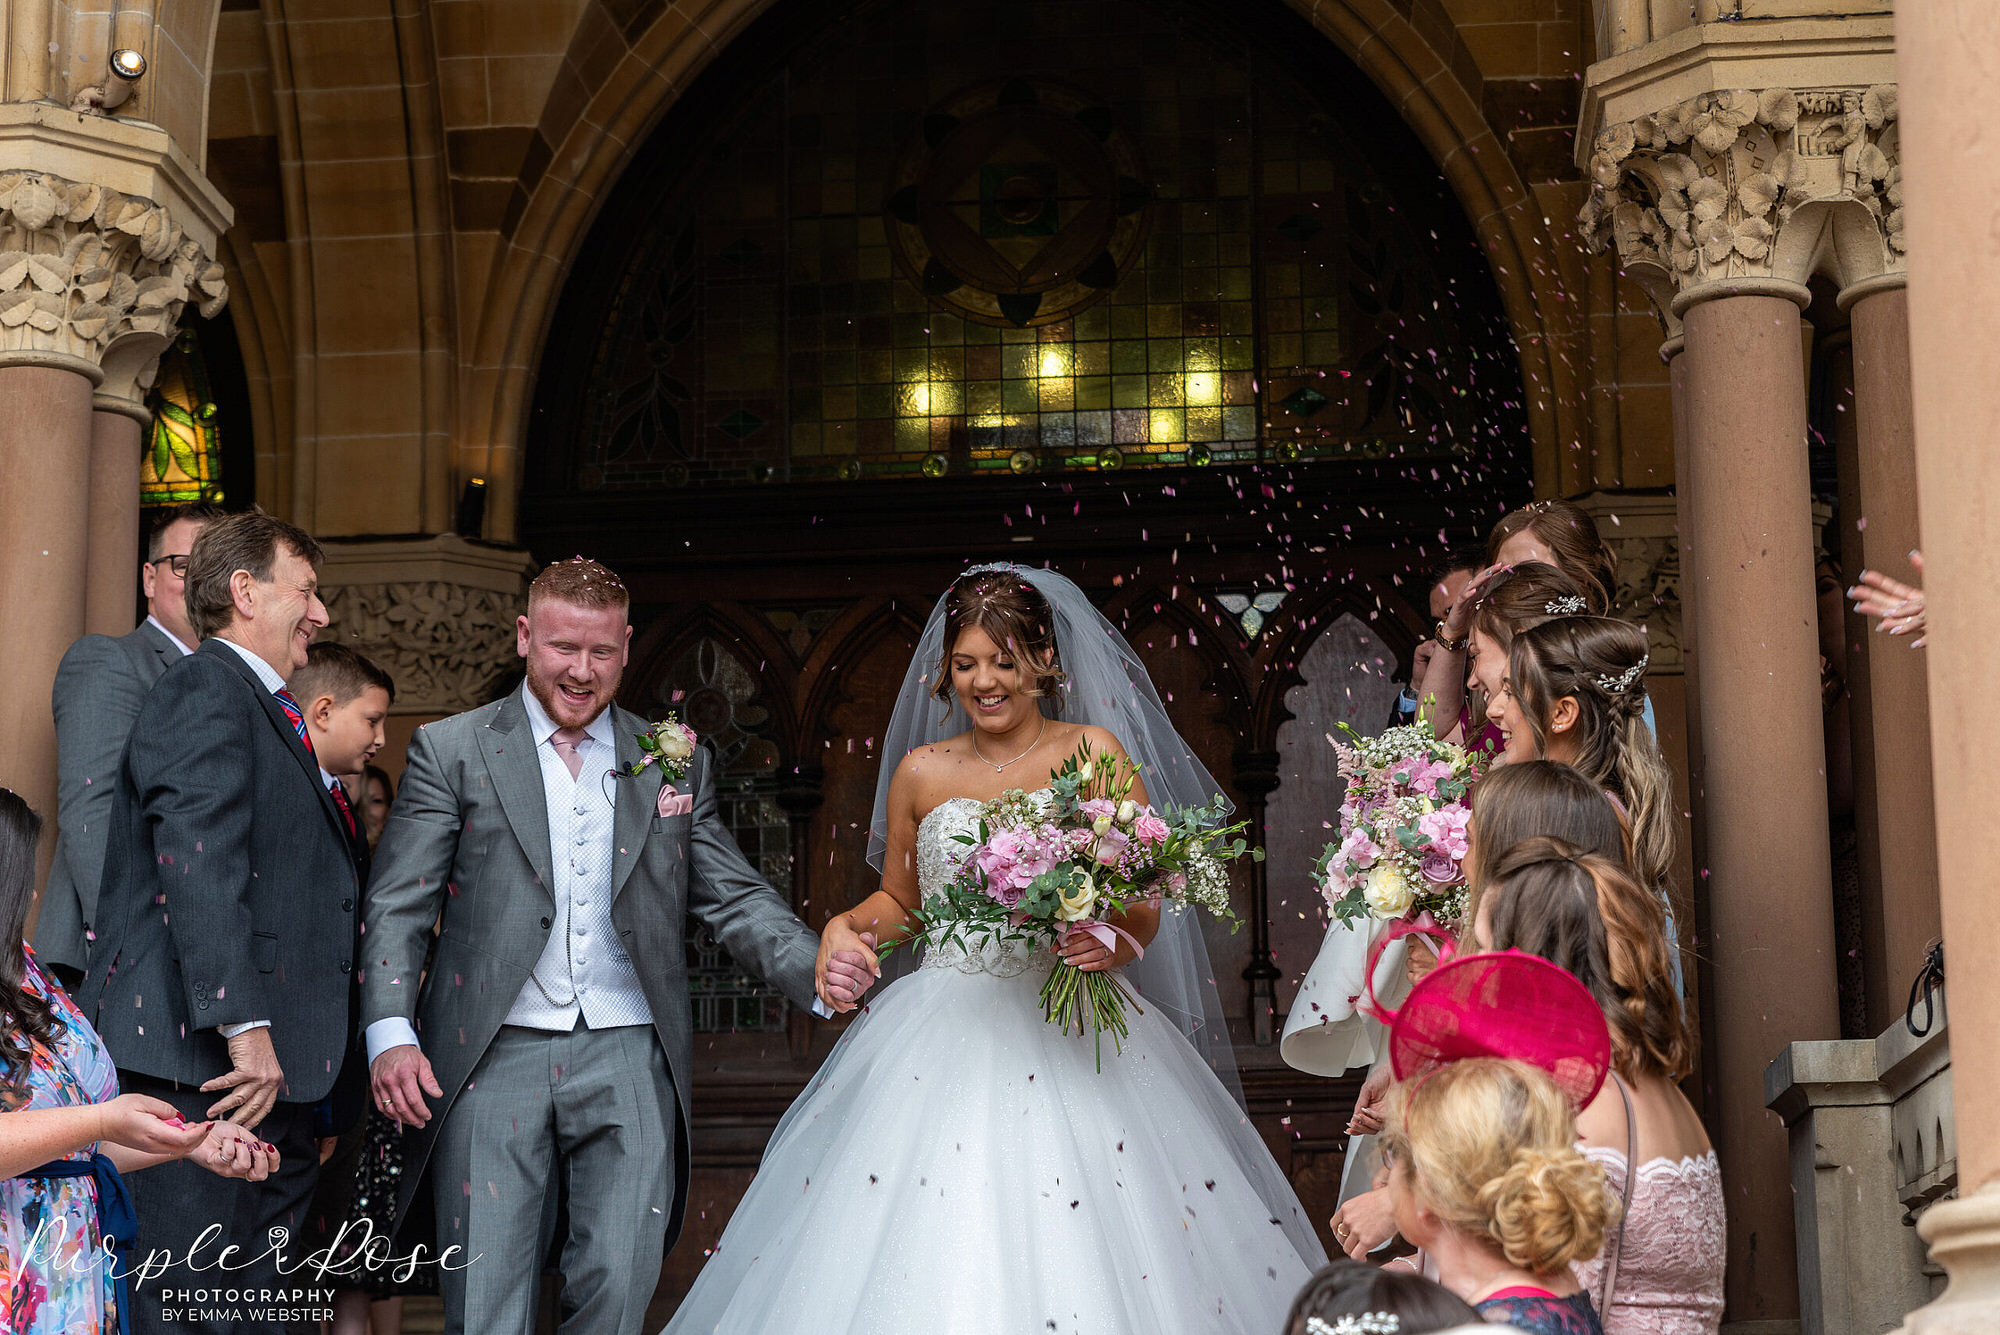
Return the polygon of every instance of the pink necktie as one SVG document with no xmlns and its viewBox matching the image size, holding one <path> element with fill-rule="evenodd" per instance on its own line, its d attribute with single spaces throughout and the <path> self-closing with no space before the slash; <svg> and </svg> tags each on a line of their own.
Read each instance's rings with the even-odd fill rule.
<svg viewBox="0 0 2000 1335">
<path fill-rule="evenodd" d="M 557 754 L 564 762 L 574 780 L 580 776 L 582 761 L 579 749 L 581 744 L 588 739 L 588 733 L 581 729 L 563 728 L 552 734 L 552 744 Z"/>
</svg>

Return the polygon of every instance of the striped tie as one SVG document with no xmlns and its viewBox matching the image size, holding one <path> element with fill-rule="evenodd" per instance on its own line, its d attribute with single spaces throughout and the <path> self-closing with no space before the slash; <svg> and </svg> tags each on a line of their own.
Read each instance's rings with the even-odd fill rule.
<svg viewBox="0 0 2000 1335">
<path fill-rule="evenodd" d="M 274 694 L 309 756 L 316 756 L 315 750 L 301 709 L 296 700 L 287 690 L 280 688 Z"/>
</svg>

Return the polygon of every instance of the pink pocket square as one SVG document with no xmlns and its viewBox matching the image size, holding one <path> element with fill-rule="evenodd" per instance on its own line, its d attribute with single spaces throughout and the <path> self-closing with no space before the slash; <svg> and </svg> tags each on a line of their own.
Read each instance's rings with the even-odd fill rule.
<svg viewBox="0 0 2000 1335">
<path fill-rule="evenodd" d="M 663 818 L 678 815 L 692 815 L 693 800 L 691 795 L 679 793 L 672 784 L 664 784 L 659 791 L 657 802 L 657 816 Z"/>
</svg>

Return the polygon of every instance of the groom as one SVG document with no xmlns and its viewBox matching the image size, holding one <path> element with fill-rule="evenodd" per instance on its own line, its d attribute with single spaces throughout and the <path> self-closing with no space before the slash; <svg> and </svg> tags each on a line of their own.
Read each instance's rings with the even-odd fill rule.
<svg viewBox="0 0 2000 1335">
<path fill-rule="evenodd" d="M 365 908 L 363 1003 L 375 1103 L 409 1128 L 397 1217 L 407 1212 L 427 1164 L 434 1183 L 439 1248 L 461 1248 L 439 1271 L 449 1330 L 529 1335 L 536 1312 L 543 1200 L 554 1173 L 567 1180 L 570 1230 L 562 1251 L 564 1330 L 636 1335 L 686 1204 L 692 1041 L 684 939 L 689 914 L 706 924 L 735 960 L 802 1006 L 813 1004 L 818 940 L 742 857 L 719 817 L 710 755 L 703 750 L 631 776 L 647 721 L 612 705 L 630 643 L 627 589 L 611 570 L 581 557 L 552 565 L 534 580 L 516 638 L 528 672 L 519 693 L 419 730 L 376 856 Z M 842 956 L 829 963 L 826 999 L 846 1010 L 873 979 L 859 959 Z M 424 965 L 433 923 L 439 924 L 434 960 Z"/>
</svg>

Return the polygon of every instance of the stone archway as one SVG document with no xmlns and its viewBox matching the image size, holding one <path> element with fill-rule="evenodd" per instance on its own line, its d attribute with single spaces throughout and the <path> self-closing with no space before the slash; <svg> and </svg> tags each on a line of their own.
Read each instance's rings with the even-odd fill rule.
<svg viewBox="0 0 2000 1335">
<path fill-rule="evenodd" d="M 515 540 L 527 418 L 542 350 L 563 284 L 603 201 L 633 153 L 707 64 L 776 0 L 720 0 L 697 15 L 669 7 L 631 38 L 611 37 L 627 47 L 587 94 L 575 96 L 560 126 L 545 116 L 540 152 L 531 151 L 510 212 L 512 223 L 469 345 L 462 441 L 482 441 L 478 454 L 459 461 L 490 481 L 489 537 Z M 1458 70 L 1467 63 L 1442 50 L 1387 0 L 1287 0 L 1364 73 L 1395 107 L 1434 158 L 1475 230 L 1513 331 L 1519 355 L 1538 484 L 1552 479 L 1561 443 L 1583 435 L 1573 373 L 1551 349 L 1566 333 L 1555 275 L 1530 264 L 1529 256 L 1554 250 L 1554 237 Z M 605 24 L 579 24 L 593 42 L 592 65 L 604 66 Z M 1450 33 L 1449 18 L 1430 27 Z"/>
</svg>

